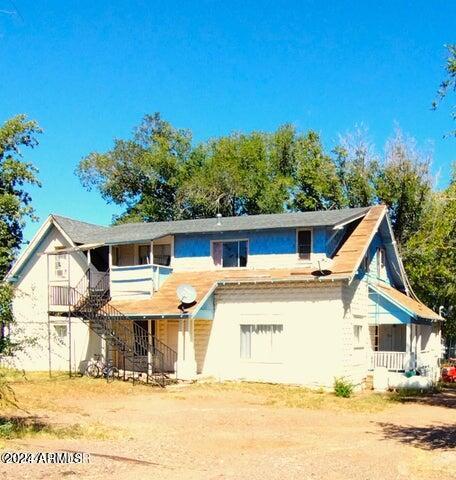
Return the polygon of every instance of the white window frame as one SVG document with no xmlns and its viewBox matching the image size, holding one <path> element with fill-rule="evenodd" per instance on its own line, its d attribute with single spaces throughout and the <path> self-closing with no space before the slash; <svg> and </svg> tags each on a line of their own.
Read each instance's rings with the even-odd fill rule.
<svg viewBox="0 0 456 480">
<path fill-rule="evenodd" d="M 223 267 L 223 244 L 222 247 L 222 254 L 221 265 L 216 268 L 223 269 L 244 269 L 248 267 L 250 254 L 250 247 L 248 238 L 237 238 L 235 239 L 226 239 L 228 240 L 221 239 L 211 240 L 210 249 L 210 256 L 213 264 L 213 247 L 214 243 L 231 243 L 236 242 L 239 244 L 239 242 L 246 242 L 247 258 L 246 266 L 240 267 L 241 266 L 233 267 Z M 238 246 L 238 259 L 239 257 L 239 245 Z"/>
<path fill-rule="evenodd" d="M 313 228 L 299 228 L 297 229 L 296 230 L 296 254 L 298 258 L 299 262 L 307 263 L 311 263 L 313 258 L 314 242 L 314 233 Z M 311 235 L 310 252 L 310 254 L 309 259 L 305 259 L 300 257 L 299 250 L 299 232 L 301 232 L 302 231 L 309 231 Z"/>
<path fill-rule="evenodd" d="M 364 325 L 363 325 L 359 323 L 354 323 L 353 326 L 353 337 L 354 341 L 353 345 L 355 350 L 364 349 Z"/>
<path fill-rule="evenodd" d="M 263 323 L 260 322 L 256 323 L 239 323 L 239 357 L 241 362 L 252 363 L 264 363 L 273 364 L 282 363 L 283 359 L 284 349 L 283 345 L 284 339 L 284 324 L 282 323 L 270 322 L 266 321 Z M 255 348 L 253 345 L 252 339 L 254 339 L 253 330 L 259 327 L 271 329 L 270 334 L 271 348 L 269 357 L 264 358 L 255 356 Z M 243 327 L 250 327 L 250 334 L 249 336 L 250 342 L 248 350 L 249 350 L 250 357 L 243 356 L 242 347 L 242 343 Z M 280 327 L 278 338 L 274 342 L 273 327 Z"/>
</svg>

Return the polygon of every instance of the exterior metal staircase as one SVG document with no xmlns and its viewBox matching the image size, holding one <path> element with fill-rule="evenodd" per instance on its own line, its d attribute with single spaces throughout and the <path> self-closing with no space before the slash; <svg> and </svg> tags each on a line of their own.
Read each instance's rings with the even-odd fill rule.
<svg viewBox="0 0 456 480">
<path fill-rule="evenodd" d="M 143 380 L 147 383 L 163 387 L 170 383 L 175 383 L 174 379 L 170 378 L 169 371 L 173 370 L 177 357 L 177 353 L 164 343 L 125 315 L 110 304 L 109 271 L 97 279 L 89 269 L 84 276 L 75 287 L 70 287 L 69 299 L 72 315 L 79 317 L 88 325 L 90 329 L 106 340 L 106 345 L 112 353 L 117 352 L 117 362 L 123 372 L 123 379 Z"/>
</svg>

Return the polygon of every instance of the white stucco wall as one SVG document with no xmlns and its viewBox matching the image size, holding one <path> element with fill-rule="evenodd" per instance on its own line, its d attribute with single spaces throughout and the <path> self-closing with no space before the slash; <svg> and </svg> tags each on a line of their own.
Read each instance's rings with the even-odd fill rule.
<svg viewBox="0 0 456 480">
<path fill-rule="evenodd" d="M 70 334 L 67 317 L 56 316 L 48 318 L 48 259 L 44 252 L 54 251 L 56 247 L 66 247 L 71 245 L 55 227 L 51 227 L 38 246 L 35 252 L 19 275 L 15 288 L 15 297 L 13 303 L 13 312 L 16 324 L 12 328 L 13 338 L 27 341 L 27 348 L 22 352 L 18 352 L 13 361 L 15 366 L 27 370 L 69 370 Z M 72 368 L 76 370 L 82 367 L 85 360 L 100 350 L 100 340 L 81 320 L 73 318 L 71 328 Z M 81 254 L 71 254 L 69 265 L 70 285 L 76 285 L 82 277 L 87 267 L 87 262 Z M 67 336 L 62 340 L 58 338 L 54 325 L 67 325 Z M 64 285 L 67 281 L 60 280 L 56 282 L 53 273 L 53 256 L 49 262 L 51 272 L 49 278 L 51 284 Z"/>
<path fill-rule="evenodd" d="M 273 285 L 266 287 L 255 286 L 249 287 L 227 287 L 216 290 L 216 307 L 202 373 L 222 379 L 242 379 L 256 381 L 265 381 L 331 387 L 335 376 L 340 376 L 343 372 L 342 357 L 342 329 L 344 316 L 341 285 L 336 283 L 317 286 L 283 286 Z M 240 358 L 240 324 L 283 324 L 282 347 L 276 361 L 257 362 Z"/>
</svg>

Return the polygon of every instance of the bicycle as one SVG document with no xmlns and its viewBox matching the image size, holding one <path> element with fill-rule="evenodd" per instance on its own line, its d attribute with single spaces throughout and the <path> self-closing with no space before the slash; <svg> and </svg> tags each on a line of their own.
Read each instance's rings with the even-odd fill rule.
<svg viewBox="0 0 456 480">
<path fill-rule="evenodd" d="M 118 375 L 119 371 L 113 364 L 111 359 L 106 362 L 103 362 L 100 355 L 95 355 L 89 362 L 85 370 L 85 375 L 86 375 L 92 378 L 98 378 L 102 377 L 107 379 L 108 382 L 112 382 Z"/>
</svg>

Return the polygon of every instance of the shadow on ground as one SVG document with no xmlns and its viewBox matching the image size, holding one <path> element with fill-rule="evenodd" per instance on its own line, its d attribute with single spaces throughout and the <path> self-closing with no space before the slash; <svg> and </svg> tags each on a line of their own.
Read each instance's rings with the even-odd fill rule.
<svg viewBox="0 0 456 480">
<path fill-rule="evenodd" d="M 456 384 L 452 384 L 454 385 L 444 387 L 439 391 L 434 393 L 414 395 L 413 394 L 407 395 L 406 393 L 402 393 L 399 400 L 402 403 L 414 403 L 427 405 L 432 406 L 446 407 L 447 408 L 456 409 Z"/>
<path fill-rule="evenodd" d="M 451 449 L 456 448 L 456 429 L 455 425 L 446 424 L 421 427 L 404 426 L 388 423 L 382 423 L 380 422 L 376 424 L 381 427 L 383 431 L 384 438 L 397 440 L 403 443 L 427 450 L 446 449 Z"/>
</svg>

